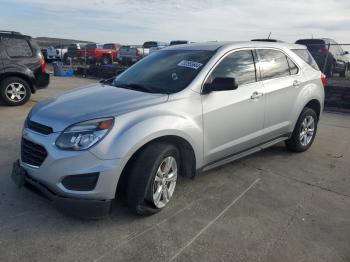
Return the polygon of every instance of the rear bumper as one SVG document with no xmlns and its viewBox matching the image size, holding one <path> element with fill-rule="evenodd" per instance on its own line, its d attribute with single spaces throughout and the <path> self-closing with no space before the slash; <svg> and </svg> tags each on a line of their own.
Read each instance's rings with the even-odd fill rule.
<svg viewBox="0 0 350 262">
<path fill-rule="evenodd" d="M 50 81 L 50 75 L 47 73 L 40 73 L 35 76 L 36 80 L 35 78 L 35 88 L 37 89 L 41 89 L 45 88 L 49 85 Z"/>
<path fill-rule="evenodd" d="M 104 217 L 108 215 L 110 211 L 111 205 L 112 200 L 97 200 L 83 199 L 64 197 L 56 194 L 43 184 L 26 174 L 25 177 L 25 182 L 33 186 L 37 189 L 43 194 L 50 200 L 56 208 L 64 213 L 77 217 L 91 219 L 95 219 Z"/>
</svg>

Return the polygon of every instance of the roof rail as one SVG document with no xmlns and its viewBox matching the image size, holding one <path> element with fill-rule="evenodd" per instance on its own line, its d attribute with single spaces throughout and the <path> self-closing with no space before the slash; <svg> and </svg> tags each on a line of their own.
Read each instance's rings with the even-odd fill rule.
<svg viewBox="0 0 350 262">
<path fill-rule="evenodd" d="M 0 33 L 9 34 L 17 35 L 21 35 L 21 33 L 20 32 L 12 31 L 0 30 Z"/>
</svg>

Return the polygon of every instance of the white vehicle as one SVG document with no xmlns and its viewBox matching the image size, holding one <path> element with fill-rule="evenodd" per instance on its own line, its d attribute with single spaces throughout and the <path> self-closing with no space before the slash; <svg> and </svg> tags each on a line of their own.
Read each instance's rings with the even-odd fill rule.
<svg viewBox="0 0 350 262">
<path fill-rule="evenodd" d="M 256 152 L 285 140 L 288 149 L 295 152 L 303 152 L 310 148 L 316 136 L 318 120 L 323 109 L 325 79 L 305 46 L 281 43 L 251 42 L 212 42 L 206 43 L 174 46 L 162 49 L 144 58 L 115 78 L 64 93 L 36 104 L 27 117 L 22 134 L 20 159 L 14 163 L 12 176 L 18 187 L 28 183 L 37 188 L 62 210 L 77 216 L 96 218 L 108 214 L 113 200 L 119 192 L 117 188 L 124 190 L 129 208 L 135 213 L 143 215 L 152 214 L 166 207 L 175 192 L 178 176 L 190 177 Z M 276 161 L 288 161 L 283 153 Z"/>
<path fill-rule="evenodd" d="M 47 48 L 47 59 L 48 61 L 59 60 L 63 59 L 64 56 L 67 52 L 67 48 L 63 47 L 57 47 L 51 46 Z"/>
</svg>

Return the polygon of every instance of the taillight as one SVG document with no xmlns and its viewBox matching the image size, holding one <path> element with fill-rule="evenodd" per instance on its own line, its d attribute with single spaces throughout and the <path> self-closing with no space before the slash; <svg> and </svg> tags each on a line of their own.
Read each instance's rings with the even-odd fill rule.
<svg viewBox="0 0 350 262">
<path fill-rule="evenodd" d="M 44 59 L 41 55 L 40 59 L 41 71 L 43 73 L 47 72 L 46 71 L 46 64 Z"/>
<path fill-rule="evenodd" d="M 327 81 L 326 77 L 322 72 L 321 75 L 321 79 L 324 89 L 326 87 Z"/>
</svg>

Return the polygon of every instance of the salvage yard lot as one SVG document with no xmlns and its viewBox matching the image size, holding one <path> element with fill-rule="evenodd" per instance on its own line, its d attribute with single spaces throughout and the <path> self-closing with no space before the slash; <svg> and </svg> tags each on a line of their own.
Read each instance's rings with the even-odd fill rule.
<svg viewBox="0 0 350 262">
<path fill-rule="evenodd" d="M 80 85 L 97 82 L 93 80 L 77 78 L 60 78 L 52 77 L 50 87 L 40 91 L 24 106 L 11 108 L 0 105 L 0 261 L 350 261 L 350 115 L 342 114 L 324 113 L 319 126 L 318 135 L 313 146 L 306 153 L 292 154 L 281 144 L 248 157 L 200 175 L 193 180 L 181 179 L 171 202 L 165 210 L 150 217 L 137 217 L 132 215 L 121 201 L 117 201 L 110 216 L 102 220 L 94 221 L 81 220 L 66 216 L 55 210 L 48 201 L 25 188 L 18 190 L 10 179 L 12 162 L 18 158 L 21 129 L 24 120 L 31 107 L 39 100 Z"/>
</svg>

